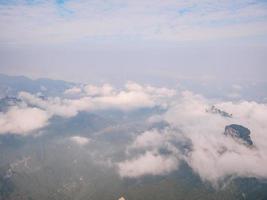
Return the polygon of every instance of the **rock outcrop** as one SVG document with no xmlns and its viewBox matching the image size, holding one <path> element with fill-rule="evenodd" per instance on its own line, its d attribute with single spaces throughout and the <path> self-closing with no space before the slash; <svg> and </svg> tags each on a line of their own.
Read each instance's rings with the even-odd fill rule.
<svg viewBox="0 0 267 200">
<path fill-rule="evenodd" d="M 232 118 L 232 114 L 230 114 L 222 110 L 217 108 L 213 105 L 214 106 L 212 106 L 208 109 L 205 111 L 209 113 L 221 115 L 223 117 L 225 117 Z"/>
<path fill-rule="evenodd" d="M 239 141 L 240 141 L 245 144 L 250 146 L 254 144 L 253 143 L 250 137 L 250 133 L 251 133 L 249 129 L 243 126 L 235 124 L 232 124 L 225 127 L 225 132 L 223 133 L 227 136 L 230 136 Z"/>
</svg>

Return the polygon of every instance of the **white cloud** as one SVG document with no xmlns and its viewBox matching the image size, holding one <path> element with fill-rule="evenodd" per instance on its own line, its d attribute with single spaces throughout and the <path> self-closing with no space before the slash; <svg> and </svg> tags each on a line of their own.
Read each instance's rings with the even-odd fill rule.
<svg viewBox="0 0 267 200">
<path fill-rule="evenodd" d="M 72 141 L 78 144 L 83 146 L 84 145 L 88 144 L 90 141 L 90 139 L 85 137 L 78 136 L 74 136 L 70 138 L 71 140 Z"/>
<path fill-rule="evenodd" d="M 145 150 L 145 154 L 141 153 L 135 158 L 118 163 L 118 170 L 119 174 L 123 177 L 128 177 L 137 178 L 141 176 L 148 175 L 163 175 L 178 169 L 180 157 L 180 153 L 179 149 L 175 147 L 174 143 L 175 143 L 178 137 L 175 137 L 174 132 L 168 128 L 163 129 L 165 130 L 156 130 L 156 129 L 144 132 L 137 136 L 133 142 L 128 147 L 126 151 L 127 155 L 131 154 L 131 150 Z M 166 150 L 166 154 L 161 155 L 160 150 L 164 150 L 162 149 Z"/>
<path fill-rule="evenodd" d="M 93 100 L 95 105 L 100 108 L 110 108 L 126 110 L 130 110 L 134 109 L 147 107 L 151 107 L 155 106 L 155 105 L 154 101 L 150 98 L 150 96 L 145 93 L 141 92 L 137 92 L 131 91 L 127 92 L 125 91 L 120 91 L 117 95 L 98 97 Z"/>
<path fill-rule="evenodd" d="M 84 99 L 79 100 L 63 99 L 59 98 L 61 97 L 50 97 L 46 99 L 42 99 L 35 95 L 25 92 L 20 92 L 19 94 L 19 98 L 20 98 L 24 101 L 31 106 L 36 106 L 44 110 L 50 114 L 48 115 L 56 115 L 64 117 L 71 117 L 76 115 L 81 108 L 85 109 L 88 107 L 90 107 L 89 103 L 85 102 L 84 103 Z"/>
<path fill-rule="evenodd" d="M 266 20 L 267 11 L 265 2 L 251 1 L 206 1 L 176 1 L 172 0 L 164 1 L 116 1 L 110 0 L 104 3 L 100 1 L 70 1 L 59 7 L 54 1 L 39 1 L 35 4 L 30 4 L 25 1 L 20 1 L 20 3 L 0 4 L 0 24 L 2 28 L 0 38 L 2 42 L 11 43 L 36 43 L 49 42 L 54 43 L 70 41 L 93 37 L 138 37 L 146 39 L 163 39 L 180 41 L 189 40 L 202 40 L 232 37 L 253 36 L 267 33 Z"/>
<path fill-rule="evenodd" d="M 49 97 L 46 99 L 39 98 L 38 96 L 25 92 L 20 92 L 19 97 L 28 104 L 31 105 L 36 106 L 47 111 L 51 115 L 56 115 L 64 117 L 71 117 L 76 116 L 78 112 L 83 111 L 90 111 L 108 109 L 116 109 L 126 111 L 130 111 L 134 109 L 145 108 L 150 108 L 155 106 L 159 106 L 166 107 L 168 102 L 168 98 L 172 97 L 176 91 L 165 88 L 157 88 L 149 86 L 143 86 L 133 83 L 127 83 L 124 90 L 115 91 L 113 87 L 107 84 L 101 86 L 87 85 L 83 88 L 84 92 L 80 93 L 80 95 L 76 95 L 76 98 L 69 99 L 67 98 L 53 97 Z M 66 91 L 63 93 L 76 92 L 82 90 L 76 87 Z M 137 89 L 136 87 L 140 87 Z"/>
<path fill-rule="evenodd" d="M 163 114 L 147 120 L 151 122 L 164 120 L 169 123 L 169 127 L 163 129 L 146 131 L 138 135 L 128 147 L 126 151 L 145 152 L 144 154 L 140 154 L 133 158 L 118 163 L 119 174 L 123 177 L 137 177 L 147 175 L 163 175 L 178 169 L 181 158 L 205 181 L 210 181 L 215 185 L 221 180 L 229 176 L 267 178 L 267 133 L 267 125 L 266 121 L 267 117 L 267 105 L 254 102 L 243 101 L 231 102 L 223 102 L 216 100 L 210 100 L 200 95 L 187 91 L 182 92 L 179 94 L 174 90 L 164 88 L 160 88 L 128 82 L 123 89 L 116 89 L 107 84 L 100 86 L 87 85 L 73 90 L 81 93 L 77 97 L 72 99 L 56 97 L 41 98 L 35 95 L 24 92 L 19 93 L 19 97 L 26 103 L 28 107 L 18 106 L 14 106 L 4 113 L 0 113 L 0 133 L 9 133 L 27 134 L 34 130 L 41 128 L 47 124 L 50 117 L 57 115 L 65 117 L 72 117 L 81 111 L 92 111 L 106 109 L 116 109 L 129 112 L 135 109 L 159 106 L 166 108 L 168 110 Z M 251 136 L 254 146 L 248 147 L 239 143 L 223 134 L 225 126 L 231 124 L 239 124 L 251 129 Z M 212 104 L 217 108 L 232 114 L 232 118 L 227 118 L 215 113 L 207 112 L 207 110 Z M 73 136 L 71 140 L 81 145 L 87 144 L 91 139 L 78 136 Z M 179 144 L 184 143 L 190 141 L 192 148 L 185 150 L 181 150 Z M 168 150 L 164 153 L 160 153 L 162 149 Z"/>
<path fill-rule="evenodd" d="M 43 127 L 43 126 L 47 125 L 49 117 L 49 115 L 44 111 L 40 109 L 36 108 L 23 107 L 13 106 L 14 107 L 10 107 L 8 111 L 4 113 L 0 113 L 0 134 L 7 133 L 12 133 L 26 135 L 30 132 Z"/>
<path fill-rule="evenodd" d="M 165 88 L 156 88 L 149 86 L 143 86 L 133 83 L 128 83 L 124 90 L 117 91 L 111 86 L 107 84 L 98 87 L 90 85 L 90 87 L 85 86 L 85 88 L 90 89 L 90 92 L 82 87 L 76 87 L 65 90 L 64 95 L 69 94 L 80 94 L 72 96 L 72 98 L 58 97 L 49 97 L 45 98 L 26 92 L 20 92 L 18 96 L 28 107 L 18 106 L 12 107 L 5 113 L 1 113 L 0 116 L 1 133 L 9 132 L 14 133 L 21 133 L 26 134 L 31 131 L 45 126 L 50 118 L 55 115 L 63 117 L 73 117 L 82 111 L 92 112 L 91 111 L 107 109 L 114 109 L 126 111 L 130 111 L 134 109 L 144 108 L 158 106 L 166 106 L 167 99 L 175 94 L 174 90 L 172 90 Z"/>
<path fill-rule="evenodd" d="M 179 164 L 177 159 L 175 157 L 171 156 L 164 156 L 156 153 L 150 152 L 146 152 L 145 154 L 133 159 L 124 161 L 125 162 L 118 163 L 119 172 L 121 177 L 131 177 L 133 178 L 142 176 L 147 175 L 163 175 L 171 172 L 177 169 Z"/>
<path fill-rule="evenodd" d="M 146 149 L 159 150 L 160 148 L 164 148 L 173 153 L 177 157 L 179 153 L 178 149 L 176 149 L 172 143 L 176 142 L 178 138 L 180 142 L 184 138 L 180 138 L 176 135 L 175 137 L 175 132 L 169 128 L 166 128 L 162 130 L 158 130 L 154 129 L 149 131 L 146 131 L 137 136 L 133 142 L 129 147 L 129 151 L 131 149 Z"/>
<path fill-rule="evenodd" d="M 197 172 L 203 180 L 211 181 L 214 184 L 228 176 L 254 177 L 261 178 L 267 178 L 267 169 L 263 166 L 267 166 L 267 146 L 265 142 L 267 138 L 266 132 L 267 128 L 266 122 L 267 116 L 267 105 L 254 102 L 238 102 L 234 103 L 230 102 L 220 102 L 214 105 L 221 109 L 229 112 L 233 114 L 233 118 L 227 118 L 211 113 L 207 113 L 206 110 L 210 105 L 214 103 L 198 95 L 195 95 L 189 92 L 184 92 L 173 108 L 170 108 L 168 112 L 166 113 L 165 118 L 171 125 L 180 129 L 184 136 L 192 141 L 192 150 L 184 158 L 196 173 Z M 227 137 L 223 134 L 225 126 L 233 123 L 238 124 L 248 127 L 251 131 L 251 137 L 255 146 L 250 148 L 237 142 L 230 137 Z"/>
<path fill-rule="evenodd" d="M 64 94 L 69 95 L 76 95 L 81 93 L 82 91 L 80 87 L 73 87 L 71 88 L 70 88 L 64 91 Z"/>
<path fill-rule="evenodd" d="M 153 131 L 147 131 L 143 133 L 142 134 L 137 136 L 132 146 L 135 148 L 154 147 L 154 146 L 157 147 L 162 145 L 166 139 L 165 140 L 165 135 L 161 134 L 157 131 L 155 130 L 151 130 Z"/>
<path fill-rule="evenodd" d="M 138 156 L 133 159 L 127 160 L 118 164 L 119 174 L 123 177 L 137 177 L 145 175 L 155 175 L 167 173 L 178 168 L 174 163 L 183 160 L 205 181 L 211 182 L 214 186 L 218 186 L 218 183 L 228 177 L 246 177 L 267 178 L 267 145 L 266 146 L 267 136 L 266 132 L 267 128 L 266 120 L 267 118 L 267 105 L 254 102 L 241 101 L 239 102 L 222 102 L 214 100 L 209 100 L 200 95 L 194 94 L 188 91 L 184 91 L 171 102 L 166 113 L 159 118 L 168 122 L 171 125 L 162 130 L 150 130 L 137 135 L 132 144 L 129 145 L 126 151 L 127 155 L 131 154 L 131 150 L 144 150 L 147 152 Z M 253 142 L 253 146 L 249 147 L 240 143 L 232 138 L 224 135 L 225 126 L 232 124 L 239 124 L 251 129 L 251 138 Z M 233 114 L 233 118 L 224 117 L 218 114 L 207 112 L 207 109 L 212 105 L 220 109 Z M 173 165 L 163 165 L 159 167 L 158 163 L 167 158 Z M 191 147 L 187 149 L 181 149 L 180 144 L 191 144 Z M 160 154 L 160 149 L 167 149 L 167 154 Z M 175 162 L 171 162 L 173 158 L 176 158 Z"/>
<path fill-rule="evenodd" d="M 101 86 L 89 85 L 85 85 L 84 88 L 85 93 L 90 96 L 103 96 L 112 95 L 114 93 L 114 89 L 111 85 L 107 84 L 105 84 Z"/>
</svg>

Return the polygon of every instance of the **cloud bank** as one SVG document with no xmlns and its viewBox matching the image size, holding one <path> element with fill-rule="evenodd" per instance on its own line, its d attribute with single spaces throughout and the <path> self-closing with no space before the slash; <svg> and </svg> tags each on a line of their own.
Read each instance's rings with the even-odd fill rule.
<svg viewBox="0 0 267 200">
<path fill-rule="evenodd" d="M 174 126 L 179 127 L 182 131 L 184 136 L 188 138 L 192 143 L 192 150 L 186 155 L 185 159 L 195 172 L 199 174 L 203 180 L 215 182 L 228 176 L 255 177 L 262 178 L 267 178 L 267 170 L 263 167 L 267 165 L 267 145 L 263 143 L 267 138 L 266 132 L 267 128 L 265 121 L 267 118 L 267 107 L 265 104 L 261 104 L 254 102 L 220 102 L 215 105 L 225 111 L 229 111 L 233 114 L 233 118 L 226 118 L 219 115 L 215 115 L 211 113 L 207 113 L 205 109 L 209 106 L 209 101 L 200 96 L 187 92 L 182 94 L 181 101 L 166 113 L 166 120 Z M 226 125 L 233 124 L 231 123 L 241 124 L 249 128 L 252 132 L 251 136 L 255 145 L 253 148 L 249 148 L 235 141 L 230 137 L 226 137 L 222 134 Z"/>
<path fill-rule="evenodd" d="M 213 100 L 209 100 L 199 95 L 194 94 L 188 91 L 180 92 L 180 96 L 175 99 L 167 111 L 161 118 L 169 123 L 169 126 L 163 130 L 154 130 L 145 132 L 137 136 L 127 150 L 132 149 L 143 149 L 147 151 L 138 158 L 131 160 L 122 161 L 119 165 L 119 172 L 122 177 L 136 177 L 151 174 L 156 174 L 154 169 L 157 165 L 162 173 L 170 170 L 170 166 L 158 165 L 154 163 L 146 162 L 147 152 L 151 151 L 158 152 L 163 149 L 167 150 L 168 158 L 178 159 L 178 162 L 184 161 L 192 168 L 194 172 L 200 176 L 202 180 L 210 182 L 216 187 L 222 181 L 230 177 L 255 177 L 261 179 L 267 179 L 267 146 L 265 142 L 267 138 L 267 127 L 266 123 L 267 115 L 267 105 L 254 102 L 241 101 L 239 102 L 222 102 Z M 248 127 L 251 131 L 251 137 L 255 146 L 249 147 L 223 134 L 225 126 L 233 123 L 242 125 Z M 233 114 L 233 118 L 225 117 L 217 113 L 211 113 L 206 110 L 212 105 L 214 105 L 222 110 L 229 112 Z M 172 170 L 178 170 L 179 165 L 172 165 Z M 145 166 L 145 170 L 139 166 L 142 161 Z M 164 156 L 166 153 L 160 155 Z"/>
<path fill-rule="evenodd" d="M 52 115 L 56 115 L 64 117 L 70 117 L 75 116 L 78 112 L 83 111 L 90 111 L 108 109 L 115 109 L 125 111 L 130 111 L 134 109 L 145 108 L 149 108 L 156 106 L 166 107 L 168 102 L 168 98 L 172 97 L 176 94 L 175 90 L 164 88 L 157 88 L 149 86 L 143 86 L 132 82 L 130 82 L 125 85 L 125 89 L 117 90 L 111 86 L 107 84 L 100 86 L 89 85 L 81 86 L 81 88 L 76 87 L 68 89 L 63 94 L 71 94 L 76 93 L 76 98 L 71 98 L 49 97 L 45 99 L 35 95 L 25 92 L 19 92 L 19 98 L 20 98 L 29 105 L 38 107 L 45 110 Z"/>
<path fill-rule="evenodd" d="M 22 92 L 18 95 L 22 103 L 8 108 L 5 112 L 0 112 L 0 134 L 13 133 L 25 135 L 30 133 L 47 125 L 51 116 L 59 116 L 67 118 L 73 117 L 80 112 L 92 112 L 102 110 L 119 110 L 128 114 L 137 109 L 159 107 L 163 108 L 163 113 L 148 117 L 144 123 L 152 124 L 164 121 L 165 125 L 161 127 L 154 127 L 136 135 L 125 150 L 126 158 L 115 164 L 121 177 L 136 178 L 147 175 L 163 175 L 179 169 L 180 162 L 186 162 L 193 172 L 199 175 L 203 181 L 207 181 L 216 186 L 219 182 L 231 177 L 255 177 L 261 179 L 267 179 L 267 126 L 266 122 L 267 116 L 267 104 L 250 101 L 222 101 L 214 99 L 209 99 L 189 91 L 178 91 L 166 88 L 160 88 L 129 82 L 123 88 L 119 89 L 106 84 L 101 86 L 89 85 L 76 86 L 67 90 L 60 97 L 44 97 L 34 94 Z M 223 134 L 225 127 L 231 124 L 239 124 L 250 129 L 253 146 L 247 146 L 230 137 Z M 70 139 L 80 145 L 86 145 L 90 140 L 79 136 L 75 136 Z M 233 114 L 227 117 L 217 112 L 209 112 L 212 105 L 218 110 Z"/>
<path fill-rule="evenodd" d="M 80 112 L 92 112 L 100 110 L 120 110 L 124 112 L 129 112 L 136 109 L 158 107 L 166 108 L 168 101 L 168 99 L 176 94 L 175 90 L 140 85 L 132 82 L 128 82 L 123 89 L 117 89 L 108 84 L 105 84 L 101 86 L 87 85 L 76 86 L 68 89 L 62 94 L 57 97 L 44 97 L 39 94 L 33 94 L 26 92 L 19 92 L 18 97 L 23 103 L 19 104 L 15 107 L 11 108 L 6 112 L 2 112 L 0 124 L 2 124 L 0 132 L 4 133 L 11 132 L 9 133 L 25 134 L 33 130 L 44 127 L 48 122 L 49 119 L 54 116 L 58 116 L 66 118 L 74 117 Z"/>
</svg>

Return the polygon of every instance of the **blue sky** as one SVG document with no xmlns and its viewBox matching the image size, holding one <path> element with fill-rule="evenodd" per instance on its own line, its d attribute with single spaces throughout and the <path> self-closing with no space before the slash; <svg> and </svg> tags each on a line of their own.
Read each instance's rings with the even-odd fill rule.
<svg viewBox="0 0 267 200">
<path fill-rule="evenodd" d="M 40 1 L 29 0 L 25 1 L 1 1 L 0 9 L 2 32 L 0 40 L 3 43 L 29 44 L 44 43 L 53 43 L 70 42 L 84 40 L 92 38 L 114 38 L 121 37 L 131 39 L 181 41 L 215 40 L 224 38 L 251 37 L 265 35 L 267 31 L 267 3 L 263 1 L 240 0 L 236 1 L 216 1 L 206 0 L 200 1 L 168 0 L 164 1 L 160 0 L 148 1 L 150 0 L 138 1 L 113 0 L 67 1 L 62 0 L 50 1 Z"/>
<path fill-rule="evenodd" d="M 185 77 L 214 77 L 228 69 L 231 73 L 228 77 L 235 77 L 242 71 L 244 79 L 264 80 L 266 59 L 265 57 L 267 37 L 267 1 L 243 0 L 232 1 L 228 0 L 205 0 L 201 1 L 191 0 L 96 0 L 83 1 L 81 0 L 71 1 L 58 0 L 54 1 L 30 0 L 6 1 L 0 0 L 0 72 L 11 74 L 23 74 L 33 77 L 46 76 L 56 78 L 89 81 L 93 79 L 111 80 L 118 76 L 123 76 L 127 79 L 134 79 L 140 77 L 143 73 L 147 76 L 154 75 Z"/>
</svg>

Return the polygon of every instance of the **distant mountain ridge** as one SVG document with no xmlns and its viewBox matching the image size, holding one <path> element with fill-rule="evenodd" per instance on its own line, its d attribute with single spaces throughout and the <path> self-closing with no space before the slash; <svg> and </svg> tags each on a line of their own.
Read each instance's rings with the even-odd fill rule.
<svg viewBox="0 0 267 200">
<path fill-rule="evenodd" d="M 36 93 L 41 92 L 45 94 L 46 95 L 54 96 L 64 91 L 68 88 L 76 84 L 69 82 L 68 82 L 61 80 L 54 80 L 45 78 L 35 79 L 35 80 L 28 78 L 24 76 L 11 76 L 3 74 L 0 74 L 0 97 L 10 96 L 15 95 L 18 93 L 16 92 L 24 91 L 32 93 Z"/>
</svg>

